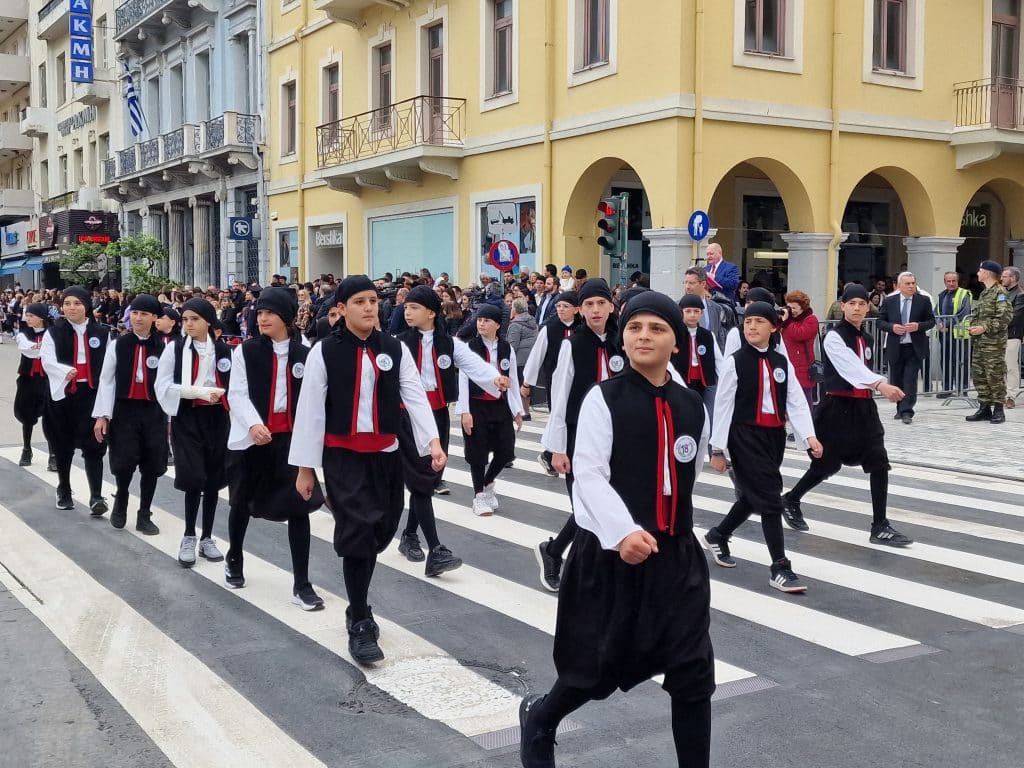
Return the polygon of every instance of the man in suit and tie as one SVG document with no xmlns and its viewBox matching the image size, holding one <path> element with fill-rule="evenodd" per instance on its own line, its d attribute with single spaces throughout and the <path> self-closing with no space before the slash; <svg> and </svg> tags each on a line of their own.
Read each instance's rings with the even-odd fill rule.
<svg viewBox="0 0 1024 768">
<path fill-rule="evenodd" d="M 724 350 L 726 338 L 730 329 L 736 325 L 735 314 L 731 308 L 724 303 L 715 301 L 708 290 L 707 277 L 704 268 L 691 267 L 685 271 L 684 280 L 685 294 L 695 295 L 701 298 L 704 310 L 701 320 L 701 325 L 711 331 L 715 338 L 720 351 Z"/>
<path fill-rule="evenodd" d="M 737 266 L 724 260 L 722 248 L 719 243 L 711 243 L 707 246 L 706 255 L 705 274 L 714 281 L 722 292 L 731 302 L 735 301 L 736 293 L 739 283 L 739 270 Z"/>
<path fill-rule="evenodd" d="M 918 293 L 916 278 L 911 272 L 902 272 L 897 279 L 897 292 L 887 297 L 880 308 L 877 327 L 888 333 L 885 352 L 890 371 L 890 381 L 903 390 L 906 396 L 898 403 L 895 418 L 908 425 L 912 422 L 917 393 L 917 378 L 923 362 L 929 354 L 927 332 L 933 328 L 936 322 L 930 300 Z"/>
<path fill-rule="evenodd" d="M 558 279 L 549 275 L 545 279 L 543 294 L 535 297 L 537 308 L 536 321 L 538 326 L 543 325 L 546 321 L 555 316 L 555 308 L 559 291 L 559 284 Z"/>
</svg>

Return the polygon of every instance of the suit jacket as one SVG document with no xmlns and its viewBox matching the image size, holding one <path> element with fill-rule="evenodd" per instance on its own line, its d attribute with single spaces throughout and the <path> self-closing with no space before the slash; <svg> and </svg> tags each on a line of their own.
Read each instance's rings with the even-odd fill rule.
<svg viewBox="0 0 1024 768">
<path fill-rule="evenodd" d="M 715 337 L 720 350 L 724 350 L 726 338 L 729 331 L 729 324 L 722 322 L 729 308 L 709 297 L 705 299 L 705 315 L 708 321 L 707 327 Z"/>
<path fill-rule="evenodd" d="M 918 322 L 919 330 L 911 334 L 911 342 L 917 357 L 922 360 L 928 356 L 928 342 L 926 333 L 935 326 L 934 313 L 929 299 L 916 293 L 911 299 L 911 304 L 909 322 Z M 877 324 L 880 329 L 888 333 L 886 348 L 887 359 L 892 363 L 898 356 L 902 337 L 891 332 L 894 325 L 902 324 L 902 294 L 897 293 L 887 297 L 880 308 Z"/>
<path fill-rule="evenodd" d="M 737 265 L 728 262 L 723 259 L 718 265 L 716 272 L 713 279 L 719 286 L 723 294 L 732 301 L 734 301 L 739 282 L 739 270 Z"/>
<path fill-rule="evenodd" d="M 537 314 L 536 319 L 538 326 L 542 325 L 549 319 L 555 316 L 555 307 L 559 294 L 555 292 L 545 304 L 544 299 L 546 296 L 537 300 Z"/>
</svg>

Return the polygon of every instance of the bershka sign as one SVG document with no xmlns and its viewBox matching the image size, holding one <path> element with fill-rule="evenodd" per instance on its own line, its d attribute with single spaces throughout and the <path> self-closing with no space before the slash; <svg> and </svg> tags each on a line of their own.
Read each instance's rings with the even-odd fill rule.
<svg viewBox="0 0 1024 768">
<path fill-rule="evenodd" d="M 94 79 L 93 33 L 92 22 L 92 0 L 69 0 L 70 70 L 70 80 L 75 83 L 92 83 Z"/>
<path fill-rule="evenodd" d="M 342 227 L 337 226 L 333 227 L 322 227 L 315 230 L 314 235 L 314 240 L 316 248 L 342 248 L 344 245 L 344 236 Z"/>
</svg>

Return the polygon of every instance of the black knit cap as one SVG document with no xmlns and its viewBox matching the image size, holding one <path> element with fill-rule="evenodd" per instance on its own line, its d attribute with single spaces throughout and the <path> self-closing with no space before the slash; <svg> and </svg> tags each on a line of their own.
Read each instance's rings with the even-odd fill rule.
<svg viewBox="0 0 1024 768">
<path fill-rule="evenodd" d="M 841 299 L 843 303 L 856 299 L 861 299 L 865 301 L 869 301 L 869 297 L 867 289 L 861 284 L 852 282 L 845 284 Z"/>
<path fill-rule="evenodd" d="M 586 280 L 578 293 L 579 300 L 581 305 L 589 298 L 602 297 L 611 302 L 612 296 L 610 288 L 604 278 L 595 277 Z"/>
<path fill-rule="evenodd" d="M 149 294 L 138 294 L 133 300 L 130 306 L 130 311 L 136 311 L 147 312 L 160 317 L 163 313 L 163 308 L 159 301 L 153 296 Z"/>
<path fill-rule="evenodd" d="M 33 302 L 26 307 L 26 313 L 31 314 L 45 320 L 49 320 L 49 314 L 47 305 L 43 303 Z"/>
<path fill-rule="evenodd" d="M 557 295 L 555 302 L 556 304 L 563 302 L 568 303 L 575 307 L 578 307 L 580 303 L 579 297 L 576 292 L 570 291 L 566 291 Z"/>
<path fill-rule="evenodd" d="M 440 313 L 442 308 L 440 298 L 435 291 L 425 285 L 419 285 L 412 288 L 408 293 L 406 297 L 405 302 L 419 305 L 438 314 Z"/>
<path fill-rule="evenodd" d="M 704 309 L 703 300 L 698 296 L 694 294 L 685 294 L 680 301 L 679 304 L 680 309 Z"/>
<path fill-rule="evenodd" d="M 477 308 L 476 319 L 490 319 L 500 324 L 502 320 L 502 312 L 498 307 L 492 304 L 484 303 Z"/>
<path fill-rule="evenodd" d="M 779 321 L 778 313 L 773 304 L 761 301 L 756 301 L 747 305 L 744 315 L 745 318 L 756 317 L 760 317 L 769 321 L 773 326 L 777 326 Z"/>
<path fill-rule="evenodd" d="M 169 304 L 162 307 L 162 314 L 177 323 L 181 323 L 181 317 L 179 311 Z"/>
<path fill-rule="evenodd" d="M 650 289 L 640 286 L 634 286 L 622 292 L 619 297 L 619 301 L 620 309 L 626 306 L 629 301 L 635 297 L 649 290 Z"/>
<path fill-rule="evenodd" d="M 748 292 L 746 299 L 747 304 L 755 302 L 761 302 L 770 304 L 774 306 L 776 298 L 774 294 L 766 288 L 760 287 L 753 287 Z"/>
<path fill-rule="evenodd" d="M 653 290 L 646 290 L 629 300 L 620 319 L 620 327 L 625 329 L 631 317 L 641 313 L 651 313 L 665 320 L 674 331 L 676 338 L 676 346 L 681 346 L 687 333 L 678 304 L 667 295 Z"/>
<path fill-rule="evenodd" d="M 191 311 L 197 314 L 211 326 L 213 326 L 217 319 L 215 310 L 211 303 L 205 298 L 191 298 L 182 305 L 181 312 L 182 317 L 186 311 Z"/>
<path fill-rule="evenodd" d="M 71 286 L 63 290 L 62 295 L 62 301 L 68 297 L 74 297 L 80 300 L 88 313 L 92 308 L 92 295 L 88 290 L 80 286 Z"/>
<path fill-rule="evenodd" d="M 347 303 L 350 298 L 359 293 L 366 291 L 372 291 L 376 292 L 376 288 L 368 276 L 364 274 L 358 275 L 351 275 L 345 278 L 340 284 L 335 295 L 335 303 Z"/>
<path fill-rule="evenodd" d="M 284 321 L 285 325 L 291 325 L 294 321 L 298 311 L 298 301 L 294 294 L 288 288 L 274 287 L 263 289 L 255 305 L 256 311 L 267 310 L 276 314 Z"/>
</svg>

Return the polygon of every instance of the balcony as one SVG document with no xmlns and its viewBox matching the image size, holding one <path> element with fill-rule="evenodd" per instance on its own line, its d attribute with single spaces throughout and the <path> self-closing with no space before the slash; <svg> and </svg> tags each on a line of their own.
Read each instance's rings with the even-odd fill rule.
<svg viewBox="0 0 1024 768">
<path fill-rule="evenodd" d="M 28 0 L 5 0 L 2 8 L 0 8 L 0 37 L 6 37 L 9 32 L 11 32 L 27 22 L 29 18 Z"/>
<path fill-rule="evenodd" d="M 109 101 L 115 86 L 116 77 L 112 70 L 102 69 L 96 69 L 94 82 L 88 83 L 72 83 L 72 100 L 88 106 L 99 106 Z"/>
<path fill-rule="evenodd" d="M 994 159 L 1004 153 L 1024 153 L 1024 80 L 998 77 L 961 83 L 954 86 L 955 122 L 951 142 L 956 154 L 956 168 L 963 169 Z"/>
<path fill-rule="evenodd" d="M 392 183 L 422 184 L 422 173 L 440 174 L 456 180 L 463 153 L 463 141 L 465 129 L 465 99 L 444 97 L 420 96 L 317 127 L 317 178 L 325 180 L 332 189 L 358 195 L 367 187 L 389 191 Z"/>
<path fill-rule="evenodd" d="M 77 193 L 72 191 L 55 196 L 41 202 L 41 214 L 48 215 L 54 212 L 72 208 L 77 201 Z"/>
<path fill-rule="evenodd" d="M 20 112 L 20 131 L 22 135 L 29 138 L 41 138 L 48 135 L 54 120 L 53 112 L 45 108 L 28 106 Z"/>
<path fill-rule="evenodd" d="M 191 28 L 191 12 L 196 8 L 211 13 L 216 13 L 221 5 L 217 0 L 128 0 L 117 7 L 115 14 L 115 28 L 114 39 L 119 41 L 132 36 L 140 40 L 146 36 L 146 28 L 157 30 L 173 24 L 182 29 Z"/>
<path fill-rule="evenodd" d="M 0 53 L 0 92 L 5 92 L 7 96 L 18 90 L 29 85 L 30 81 L 30 61 L 27 55 L 23 56 Z"/>
<path fill-rule="evenodd" d="M 38 12 L 38 18 L 37 39 L 51 40 L 68 35 L 69 25 L 69 0 L 48 0 Z"/>
<path fill-rule="evenodd" d="M 200 124 L 186 124 L 175 130 L 120 150 L 104 160 L 101 184 L 107 195 L 125 198 L 133 194 L 144 195 L 150 190 L 161 190 L 174 183 L 186 186 L 191 183 L 193 174 L 201 173 L 210 178 L 218 178 L 231 174 L 233 166 L 240 165 L 251 170 L 257 167 L 257 143 L 259 139 L 259 116 L 228 112 Z"/>
<path fill-rule="evenodd" d="M 22 153 L 31 152 L 33 145 L 32 139 L 22 134 L 20 123 L 10 122 L 0 122 L 0 159 L 8 159 Z"/>
<path fill-rule="evenodd" d="M 34 212 L 34 198 L 31 190 L 11 189 L 0 188 L 0 226 L 5 226 L 14 222 L 29 218 Z"/>
<path fill-rule="evenodd" d="M 314 8 L 325 12 L 331 20 L 355 27 L 361 26 L 361 15 L 364 11 L 376 7 L 382 7 L 392 10 L 401 10 L 412 6 L 412 0 L 314 0 Z"/>
</svg>

